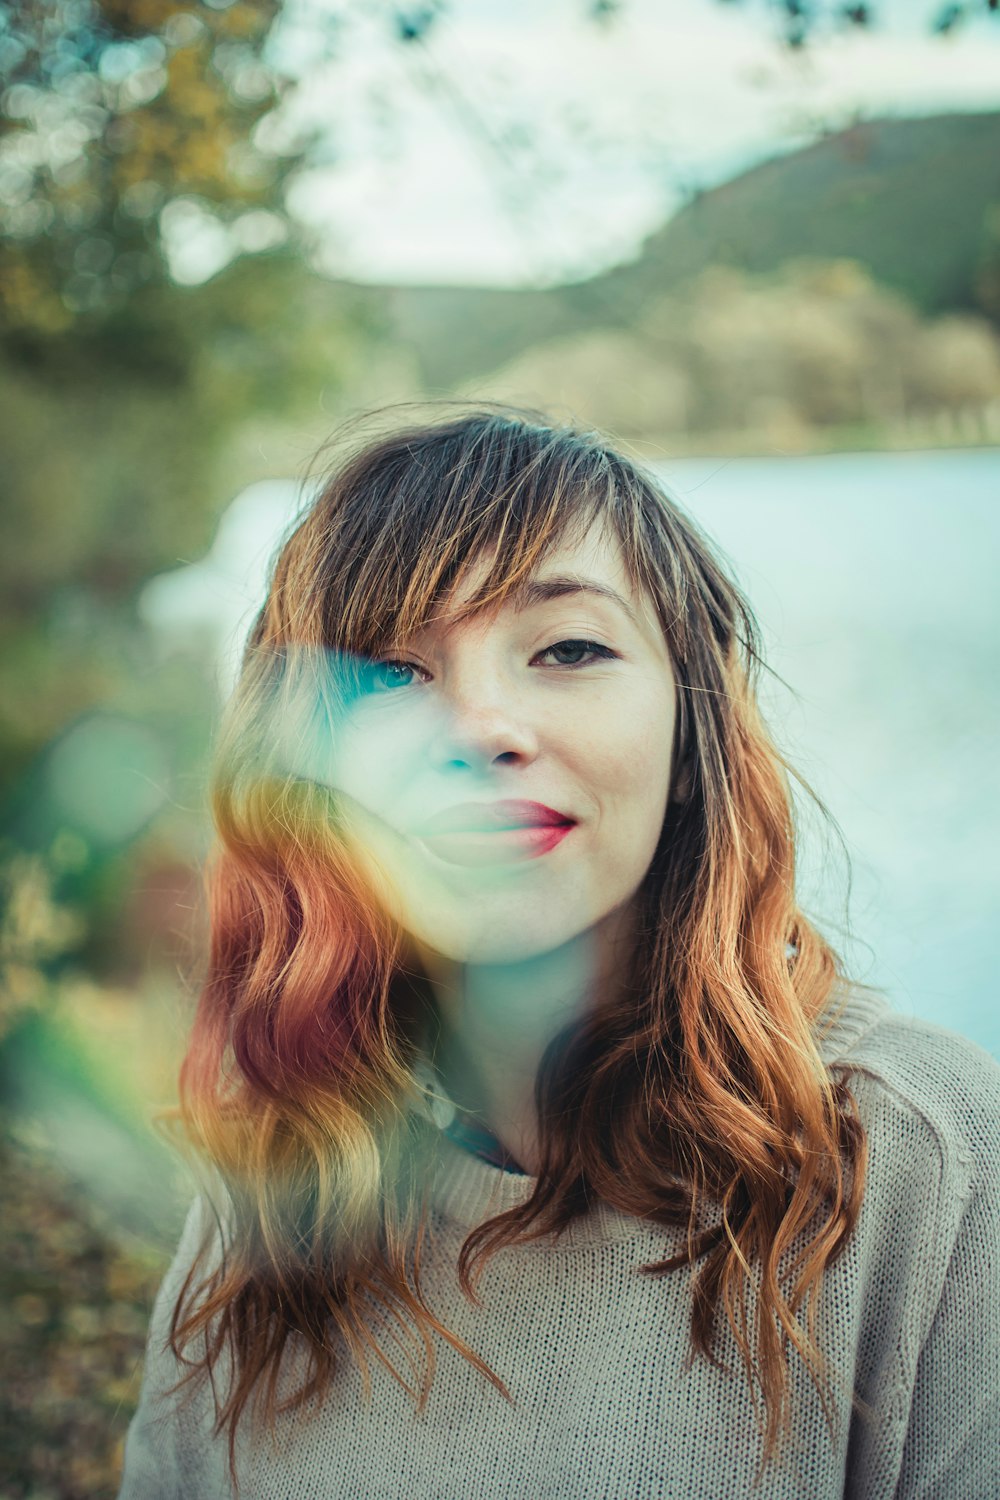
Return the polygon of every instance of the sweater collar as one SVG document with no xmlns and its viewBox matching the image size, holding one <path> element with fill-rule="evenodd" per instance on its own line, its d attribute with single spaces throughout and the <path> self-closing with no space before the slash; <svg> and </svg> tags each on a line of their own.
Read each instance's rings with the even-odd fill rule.
<svg viewBox="0 0 1000 1500">
<path fill-rule="evenodd" d="M 835 989 L 825 1009 L 814 1028 L 814 1036 L 822 1060 L 827 1067 L 847 1061 L 860 1039 L 892 1011 L 886 997 L 879 992 L 856 983 L 846 983 Z"/>
</svg>

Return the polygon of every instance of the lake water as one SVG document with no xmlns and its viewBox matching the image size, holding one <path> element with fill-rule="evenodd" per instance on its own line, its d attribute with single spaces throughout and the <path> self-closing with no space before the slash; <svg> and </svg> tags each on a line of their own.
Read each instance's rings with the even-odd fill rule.
<svg viewBox="0 0 1000 1500">
<path fill-rule="evenodd" d="M 762 627 L 770 664 L 788 686 L 767 680 L 764 701 L 778 743 L 824 801 L 845 835 L 853 878 L 848 909 L 846 868 L 837 844 L 820 838 L 821 821 L 804 815 L 801 902 L 847 959 L 855 976 L 885 989 L 896 1007 L 959 1030 L 1000 1057 L 995 957 L 1000 914 L 1000 802 L 996 790 L 1000 713 L 1000 449 L 771 459 L 683 460 L 657 466 L 667 485 L 717 542 L 749 596 Z M 297 500 L 291 483 L 256 485 L 233 503 L 207 559 L 151 583 L 143 605 L 150 622 L 167 632 L 212 625 L 218 636 L 223 689 L 231 680 L 242 634 L 263 595 L 267 559 Z"/>
<path fill-rule="evenodd" d="M 958 1030 L 1000 1057 L 996 954 L 1000 923 L 1000 587 L 1000 449 L 738 460 L 684 460 L 656 466 L 671 491 L 717 542 L 749 595 L 764 632 L 769 663 L 789 687 L 769 682 L 764 698 L 777 741 L 821 797 L 846 837 L 853 878 L 845 937 L 846 870 L 837 843 L 824 847 L 814 818 L 807 833 L 801 902 L 848 958 L 855 976 L 885 989 L 896 1007 Z"/>
</svg>

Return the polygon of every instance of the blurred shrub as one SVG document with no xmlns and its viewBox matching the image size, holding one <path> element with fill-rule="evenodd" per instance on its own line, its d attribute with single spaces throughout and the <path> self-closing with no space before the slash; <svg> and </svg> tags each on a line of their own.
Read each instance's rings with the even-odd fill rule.
<svg viewBox="0 0 1000 1500">
<path fill-rule="evenodd" d="M 125 1433 L 138 1398 L 146 1331 L 153 1298 L 167 1263 L 168 1255 L 132 1240 L 74 1184 L 43 1145 L 27 1133 L 0 1130 L 0 1168 L 3 1174 L 5 1209 L 0 1226 L 0 1359 L 6 1372 L 0 1404 L 0 1451 L 3 1455 L 5 1500 L 112 1500 L 118 1490 Z"/>
<path fill-rule="evenodd" d="M 715 265 L 669 295 L 652 301 L 630 329 L 592 333 L 538 344 L 479 385 L 511 399 L 564 406 L 579 418 L 631 436 L 654 439 L 695 434 L 739 433 L 752 443 L 762 440 L 806 446 L 820 433 L 866 429 L 875 437 L 895 427 L 948 414 L 968 415 L 1000 435 L 1000 338 L 987 320 L 968 315 L 923 319 L 900 295 L 879 285 L 854 261 L 795 261 L 766 276 Z"/>
</svg>

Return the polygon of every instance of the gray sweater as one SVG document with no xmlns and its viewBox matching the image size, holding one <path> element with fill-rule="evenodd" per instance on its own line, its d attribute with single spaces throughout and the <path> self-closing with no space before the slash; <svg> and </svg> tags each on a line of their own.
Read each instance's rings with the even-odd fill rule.
<svg viewBox="0 0 1000 1500">
<path fill-rule="evenodd" d="M 501 1251 L 488 1263 L 474 1308 L 458 1289 L 453 1263 L 469 1228 L 529 1195 L 534 1179 L 503 1172 L 446 1140 L 436 1188 L 431 1251 L 421 1282 L 430 1307 L 493 1366 L 515 1398 L 513 1406 L 442 1339 L 436 1341 L 437 1368 L 425 1413 L 415 1418 L 412 1400 L 379 1362 L 371 1361 L 373 1400 L 368 1406 L 356 1368 L 344 1362 L 320 1413 L 279 1418 L 278 1444 L 238 1442 L 238 1469 L 243 1500 L 660 1500 L 723 1500 L 755 1494 L 766 1500 L 992 1500 L 1000 1496 L 1000 1067 L 981 1048 L 949 1032 L 896 1014 L 879 998 L 858 992 L 822 1048 L 826 1061 L 849 1060 L 857 1070 L 853 1085 L 870 1141 L 869 1183 L 857 1231 L 824 1283 L 820 1340 L 836 1374 L 836 1432 L 831 1439 L 814 1387 L 793 1355 L 794 1442 L 752 1491 L 760 1450 L 747 1379 L 721 1313 L 723 1371 L 698 1358 L 689 1365 L 688 1272 L 644 1278 L 634 1268 L 672 1252 L 671 1232 L 599 1204 L 560 1239 Z M 208 1500 L 229 1496 L 224 1438 L 213 1438 L 207 1390 L 186 1408 L 160 1394 L 179 1374 L 164 1341 L 169 1312 L 194 1248 L 202 1211 L 197 1199 L 153 1310 L 141 1402 L 128 1434 L 121 1500 Z M 851 1382 L 874 1412 L 867 1421 L 851 1411 Z"/>
</svg>

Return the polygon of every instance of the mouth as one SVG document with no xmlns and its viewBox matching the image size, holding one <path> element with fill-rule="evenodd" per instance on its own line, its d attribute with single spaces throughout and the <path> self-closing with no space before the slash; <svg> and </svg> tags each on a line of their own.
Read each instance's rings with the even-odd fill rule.
<svg viewBox="0 0 1000 1500">
<path fill-rule="evenodd" d="M 502 799 L 489 802 L 467 802 L 454 805 L 443 810 L 415 830 L 420 837 L 466 833 L 489 834 L 515 830 L 572 826 L 576 820 L 567 814 L 537 802 L 519 799 Z"/>
<path fill-rule="evenodd" d="M 538 802 L 520 799 L 500 799 L 487 802 L 465 802 L 446 808 L 415 830 L 416 836 L 433 855 L 449 864 L 468 866 L 482 866 L 523 861 L 547 854 L 557 847 L 576 825 L 576 819 L 563 812 Z"/>
<path fill-rule="evenodd" d="M 503 863 L 515 863 L 539 857 L 553 851 L 576 826 L 572 820 L 559 823 L 499 827 L 488 831 L 467 829 L 436 833 L 421 833 L 419 839 L 431 853 L 449 864 L 472 867 Z"/>
</svg>

